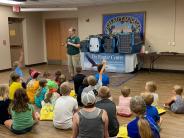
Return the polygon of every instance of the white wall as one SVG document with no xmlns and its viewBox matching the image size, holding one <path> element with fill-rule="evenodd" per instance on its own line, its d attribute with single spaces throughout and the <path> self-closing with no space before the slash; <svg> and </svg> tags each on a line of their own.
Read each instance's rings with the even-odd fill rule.
<svg viewBox="0 0 184 138">
<path fill-rule="evenodd" d="M 83 8 L 79 10 L 79 34 L 82 39 L 91 34 L 103 33 L 102 32 L 102 24 L 103 14 L 120 13 L 133 12 L 146 11 L 146 42 L 152 45 L 153 50 L 159 51 L 174 50 L 172 47 L 168 47 L 168 42 L 173 40 L 174 32 L 174 5 L 173 7 L 174 1 L 172 0 L 163 1 L 159 0 L 153 0 L 155 1 L 147 2 L 128 3 L 124 4 L 118 4 L 106 6 L 93 7 L 89 7 Z M 89 23 L 85 21 L 88 17 L 91 21 Z"/>
<path fill-rule="evenodd" d="M 12 7 L 0 6 L 0 20 L 1 18 L 0 25 L 0 70 L 11 68 L 11 60 L 10 49 L 9 34 L 8 17 L 21 17 L 25 19 L 23 22 L 23 40 L 24 38 L 23 44 L 24 42 L 25 64 L 27 65 L 39 63 L 44 62 L 44 51 L 43 38 L 42 15 L 39 13 L 35 13 L 29 14 L 31 13 L 16 14 L 12 12 Z M 6 40 L 6 45 L 4 46 L 2 42 L 4 40 Z"/>
<path fill-rule="evenodd" d="M 97 34 L 102 33 L 102 24 L 103 14 L 134 12 L 146 11 L 146 30 L 145 34 L 146 40 L 146 45 L 151 45 L 152 51 L 163 52 L 177 52 L 184 53 L 183 41 L 184 35 L 183 36 L 184 28 L 183 30 L 184 18 L 184 0 L 154 0 L 150 1 L 144 2 L 129 3 L 125 3 L 110 5 L 103 6 L 85 7 L 80 8 L 77 12 L 49 12 L 43 13 L 43 19 L 54 18 L 78 17 L 78 23 L 79 35 L 81 39 L 83 39 L 88 36 L 92 34 Z M 155 63 L 155 67 L 158 69 L 184 70 L 184 57 L 162 57 Z M 176 46 L 168 45 L 169 42 L 176 42 Z M 147 61 L 144 67 L 148 67 Z M 86 22 L 89 17 L 90 21 Z"/>
<path fill-rule="evenodd" d="M 3 6 L 4 7 L 0 6 L 0 20 L 1 18 L 0 25 L 0 70 L 10 68 L 11 66 L 10 48 L 9 35 L 8 19 L 7 15 L 10 13 L 7 13 L 7 8 Z M 3 40 L 7 41 L 6 42 L 6 45 L 3 45 Z"/>
<path fill-rule="evenodd" d="M 27 39 L 27 55 L 28 57 L 27 62 L 28 66 L 30 64 L 40 63 L 44 62 L 44 52 L 43 35 L 43 27 L 41 15 L 40 13 L 32 13 L 28 15 L 26 15 L 26 26 L 27 35 L 26 33 Z"/>
<path fill-rule="evenodd" d="M 135 12 L 146 11 L 146 44 L 152 45 L 152 50 L 161 52 L 164 51 L 180 52 L 184 53 L 183 41 L 184 35 L 183 36 L 184 28 L 183 30 L 184 18 L 184 0 L 176 0 L 176 14 L 175 11 L 175 0 L 153 0 L 150 2 L 124 3 L 104 6 L 84 7 L 78 9 L 80 10 L 72 12 L 45 12 L 41 14 L 39 13 L 34 13 L 16 14 L 12 13 L 11 7 L 0 6 L 0 20 L 1 18 L 0 27 L 0 70 L 2 69 L 11 68 L 10 56 L 8 20 L 8 17 L 24 17 L 23 27 L 25 54 L 25 61 L 26 65 L 38 63 L 46 61 L 46 52 L 45 33 L 44 20 L 50 18 L 68 18 L 77 17 L 78 19 L 79 36 L 83 39 L 91 34 L 95 34 L 102 33 L 102 18 L 103 14 L 112 13 Z M 166 57 L 158 60 L 154 67 L 161 69 L 171 69 L 184 70 L 184 62 L 183 57 Z M 175 46 L 168 46 L 168 42 L 173 42 L 177 42 Z M 3 47 L 2 40 L 6 40 L 7 44 Z M 90 22 L 84 21 L 89 18 Z"/>
</svg>

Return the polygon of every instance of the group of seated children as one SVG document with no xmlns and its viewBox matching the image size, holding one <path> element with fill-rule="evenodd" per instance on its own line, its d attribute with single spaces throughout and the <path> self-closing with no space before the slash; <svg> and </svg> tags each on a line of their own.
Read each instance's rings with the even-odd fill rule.
<svg viewBox="0 0 184 138">
<path fill-rule="evenodd" d="M 54 112 L 53 123 L 54 127 L 60 129 L 72 129 L 73 131 L 72 138 L 81 138 L 85 137 L 102 138 L 116 137 L 119 131 L 119 123 L 117 118 L 117 114 L 124 117 L 129 117 L 135 114 L 135 119 L 128 123 L 127 128 L 128 136 L 132 138 L 159 138 L 160 127 L 162 122 L 162 118 L 159 115 L 157 108 L 159 100 L 158 95 L 156 92 L 157 88 L 156 84 L 152 81 L 147 82 L 145 86 L 145 92 L 140 94 L 140 96 L 130 97 L 131 90 L 127 86 L 122 87 L 118 105 L 116 105 L 113 101 L 110 90 L 108 86 L 110 84 L 108 76 L 104 74 L 106 63 L 104 60 L 101 66 L 99 64 L 98 73 L 94 76 L 91 75 L 86 77 L 86 75 L 82 73 L 82 67 L 76 67 L 77 74 L 74 77 L 74 89 L 78 99 L 71 97 L 70 94 L 72 89 L 66 79 L 65 75 L 61 75 L 61 71 L 56 71 L 54 80 L 49 72 L 45 72 L 41 77 L 40 73 L 32 68 L 29 72 L 30 76 L 26 83 L 22 83 L 24 79 L 21 79 L 20 75 L 15 72 L 11 73 L 9 86 L 4 84 L 0 85 L 0 110 L 1 114 L 0 119 L 0 124 L 4 124 L 8 128 L 15 134 L 22 134 L 31 130 L 34 125 L 39 121 L 40 117 L 39 113 L 35 111 L 33 104 L 39 108 L 41 108 L 49 104 L 54 106 L 53 114 Z M 173 89 L 173 97 L 165 103 L 174 113 L 184 113 L 184 103 L 182 96 L 183 88 L 176 84 Z M 80 111 L 78 106 L 81 106 Z"/>
</svg>

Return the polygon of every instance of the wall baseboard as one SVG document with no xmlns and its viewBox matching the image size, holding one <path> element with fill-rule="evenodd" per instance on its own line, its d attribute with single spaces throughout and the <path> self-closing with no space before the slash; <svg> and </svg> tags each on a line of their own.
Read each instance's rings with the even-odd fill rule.
<svg viewBox="0 0 184 138">
<path fill-rule="evenodd" d="M 0 74 L 2 72 L 11 71 L 13 69 L 11 68 L 7 68 L 9 69 L 4 69 L 0 70 Z"/>
<path fill-rule="evenodd" d="M 27 65 L 24 66 L 26 67 L 32 67 L 36 66 L 43 65 L 47 64 L 47 62 L 44 62 L 40 63 L 33 64 Z"/>
<path fill-rule="evenodd" d="M 48 60 L 48 65 L 67 65 L 67 62 L 59 60 Z"/>
<path fill-rule="evenodd" d="M 155 69 L 149 70 L 149 68 L 141 68 L 142 71 L 146 71 L 155 72 L 160 72 L 173 73 L 184 73 L 184 70 L 177 70 L 163 69 Z"/>
</svg>

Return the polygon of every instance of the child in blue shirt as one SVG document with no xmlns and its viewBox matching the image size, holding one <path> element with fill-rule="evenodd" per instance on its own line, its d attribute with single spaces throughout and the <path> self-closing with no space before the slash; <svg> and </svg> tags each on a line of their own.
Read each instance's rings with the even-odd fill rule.
<svg viewBox="0 0 184 138">
<path fill-rule="evenodd" d="M 105 68 L 102 74 L 102 85 L 104 86 L 108 86 L 110 82 L 109 83 L 109 78 L 107 74 L 104 74 L 105 70 Z M 98 72 L 95 76 L 96 80 L 99 80 L 99 76 L 101 69 L 102 71 L 103 64 L 100 64 L 100 66 L 99 64 L 97 68 Z"/>
<path fill-rule="evenodd" d="M 154 96 L 150 93 L 146 93 L 142 94 L 142 96 L 146 104 L 146 115 L 152 117 L 155 122 L 160 126 L 162 121 L 162 119 L 159 114 L 157 109 L 154 105 L 153 107 L 152 104 L 154 100 Z"/>
<path fill-rule="evenodd" d="M 146 110 L 146 105 L 143 98 L 140 96 L 134 96 L 136 97 L 132 97 L 132 99 L 130 101 L 130 108 L 133 114 L 134 113 L 136 116 L 136 118 L 130 122 L 128 124 L 127 128 L 128 132 L 128 136 L 132 138 L 160 138 L 159 129 L 157 126 L 157 125 L 154 120 L 150 117 L 146 115 L 145 116 Z"/>
<path fill-rule="evenodd" d="M 13 64 L 14 70 L 15 71 L 17 75 L 19 75 L 22 80 L 23 80 L 24 75 L 21 69 L 22 68 L 23 58 L 24 54 L 23 53 L 23 49 L 20 54 L 19 60 L 14 62 Z"/>
<path fill-rule="evenodd" d="M 46 94 L 48 89 L 47 88 L 47 80 L 40 80 L 39 83 L 40 87 L 37 91 L 35 97 L 35 103 L 37 107 L 41 108 L 42 106 L 42 104 L 41 104 L 45 97 L 45 93 Z"/>
</svg>

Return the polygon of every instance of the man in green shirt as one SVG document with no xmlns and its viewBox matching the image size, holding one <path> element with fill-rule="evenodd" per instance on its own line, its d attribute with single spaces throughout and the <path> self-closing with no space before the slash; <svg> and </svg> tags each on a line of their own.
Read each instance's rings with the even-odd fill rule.
<svg viewBox="0 0 184 138">
<path fill-rule="evenodd" d="M 69 37 L 67 39 L 67 52 L 68 62 L 68 66 L 69 72 L 71 76 L 71 79 L 76 73 L 76 67 L 79 66 L 80 66 L 80 40 L 78 36 L 76 36 L 76 29 L 75 29 L 71 27 L 68 31 L 69 35 Z"/>
</svg>

